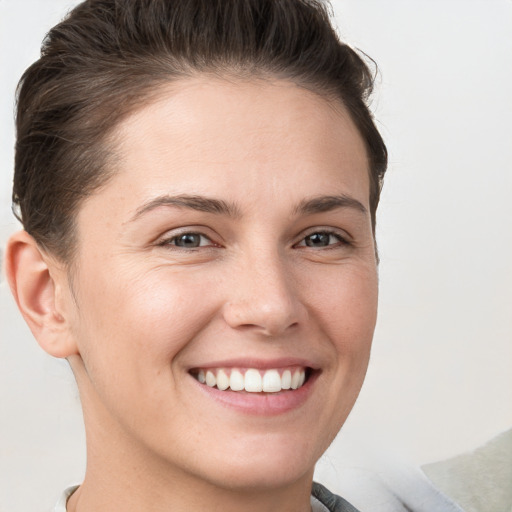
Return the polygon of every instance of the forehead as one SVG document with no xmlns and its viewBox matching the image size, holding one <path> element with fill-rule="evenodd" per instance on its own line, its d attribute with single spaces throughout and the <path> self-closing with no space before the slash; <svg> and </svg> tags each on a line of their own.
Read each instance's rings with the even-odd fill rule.
<svg viewBox="0 0 512 512">
<path fill-rule="evenodd" d="M 114 184 L 119 197 L 138 196 L 141 201 L 163 193 L 233 196 L 234 200 L 251 197 L 255 202 L 271 193 L 281 201 L 291 194 L 304 195 L 303 182 L 311 191 L 311 195 L 331 193 L 333 185 L 340 188 L 335 192 L 356 194 L 358 200 L 367 206 L 369 186 L 367 157 L 363 140 L 342 104 L 286 81 L 253 80 L 249 81 L 196 78 L 176 82 L 162 88 L 156 98 L 124 120 L 117 128 L 113 136 L 117 173 L 108 188 Z"/>
</svg>

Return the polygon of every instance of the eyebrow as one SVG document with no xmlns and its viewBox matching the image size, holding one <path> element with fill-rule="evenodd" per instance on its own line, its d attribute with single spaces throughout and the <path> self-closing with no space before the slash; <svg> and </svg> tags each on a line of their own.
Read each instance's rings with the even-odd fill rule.
<svg viewBox="0 0 512 512">
<path fill-rule="evenodd" d="M 131 222 L 148 212 L 163 206 L 168 206 L 172 207 L 185 208 L 208 213 L 219 214 L 226 215 L 230 217 L 241 217 L 238 207 L 234 204 L 223 200 L 196 195 L 180 195 L 176 196 L 164 195 L 153 199 L 139 207 L 133 216 L 130 220 Z"/>
<path fill-rule="evenodd" d="M 240 218 L 242 215 L 237 205 L 223 200 L 196 195 L 180 195 L 176 196 L 164 195 L 153 199 L 139 207 L 129 222 L 134 221 L 146 213 L 163 206 L 185 208 L 208 213 L 224 215 L 234 218 Z M 366 215 L 368 212 L 365 206 L 359 201 L 347 195 L 341 194 L 342 195 L 324 196 L 319 196 L 302 200 L 295 208 L 295 214 L 310 215 L 329 211 L 340 208 L 350 208 Z"/>
<path fill-rule="evenodd" d="M 361 213 L 366 215 L 368 212 L 367 208 L 359 201 L 352 197 L 342 194 L 341 195 L 323 196 L 314 197 L 310 199 L 305 199 L 299 203 L 295 210 L 296 214 L 313 214 L 325 212 L 340 208 L 348 208 L 353 209 Z"/>
</svg>

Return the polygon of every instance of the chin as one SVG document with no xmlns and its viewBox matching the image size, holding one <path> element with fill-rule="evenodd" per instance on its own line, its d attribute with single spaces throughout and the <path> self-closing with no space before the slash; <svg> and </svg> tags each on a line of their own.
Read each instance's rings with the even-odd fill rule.
<svg viewBox="0 0 512 512">
<path fill-rule="evenodd" d="M 244 492 L 251 491 L 268 491 L 274 489 L 282 489 L 290 486 L 306 477 L 311 479 L 314 471 L 314 464 L 310 467 L 294 467 L 284 461 L 277 464 L 271 464 L 267 463 L 263 464 L 246 461 L 244 465 L 237 465 L 234 468 L 231 464 L 227 464 L 224 468 L 219 468 L 211 482 L 216 487 Z"/>
<path fill-rule="evenodd" d="M 257 440 L 251 440 L 238 446 L 235 441 L 230 448 L 209 461 L 207 468 L 203 467 L 204 472 L 210 475 L 207 479 L 213 484 L 221 488 L 237 489 L 241 491 L 254 490 L 268 490 L 287 487 L 305 478 L 312 479 L 315 463 L 324 451 L 319 447 L 316 451 L 311 444 L 311 440 L 303 440 L 299 443 L 291 437 L 279 440 L 278 436 L 267 435 Z"/>
</svg>

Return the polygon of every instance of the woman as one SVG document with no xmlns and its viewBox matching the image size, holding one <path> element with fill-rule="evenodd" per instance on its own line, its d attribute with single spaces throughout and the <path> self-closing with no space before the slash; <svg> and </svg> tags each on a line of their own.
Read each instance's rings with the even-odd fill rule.
<svg viewBox="0 0 512 512">
<path fill-rule="evenodd" d="M 355 508 L 312 481 L 315 463 L 341 428 L 356 399 L 366 371 L 377 310 L 377 258 L 374 237 L 375 215 L 386 164 L 386 149 L 365 103 L 373 85 L 370 72 L 359 56 L 335 37 L 325 5 L 312 1 L 216 0 L 92 0 L 82 3 L 46 37 L 41 58 L 25 72 L 19 87 L 14 201 L 25 229 L 11 237 L 6 252 L 6 271 L 17 304 L 40 345 L 52 356 L 68 359 L 79 386 L 87 436 L 87 469 L 83 485 L 64 494 L 57 511 L 210 510 L 349 511 Z"/>
</svg>

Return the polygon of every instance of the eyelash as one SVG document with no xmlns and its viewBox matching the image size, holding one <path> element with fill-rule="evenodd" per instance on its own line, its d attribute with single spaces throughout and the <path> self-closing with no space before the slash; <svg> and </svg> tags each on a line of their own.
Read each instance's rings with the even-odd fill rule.
<svg viewBox="0 0 512 512">
<path fill-rule="evenodd" d="M 203 233 L 191 231 L 186 231 L 188 232 L 183 232 L 163 240 L 157 245 L 162 246 L 172 246 L 179 250 L 191 250 L 198 249 L 202 247 L 219 247 L 208 236 L 203 234 Z M 192 247 L 180 246 L 176 244 L 177 240 L 178 240 L 187 236 L 192 236 L 200 238 L 198 246 Z M 209 241 L 209 243 L 205 244 L 201 244 L 201 239 Z"/>
<path fill-rule="evenodd" d="M 337 232 L 330 230 L 318 230 L 310 233 L 302 238 L 302 240 L 297 244 L 295 244 L 295 247 L 308 247 L 314 249 L 330 249 L 335 248 L 341 246 L 346 246 L 351 244 L 347 239 Z M 306 240 L 316 235 L 327 236 L 329 237 L 328 242 L 332 241 L 332 238 L 336 239 L 336 243 L 329 243 L 328 245 L 320 247 L 315 247 L 308 245 Z"/>
<path fill-rule="evenodd" d="M 342 246 L 350 245 L 350 243 L 347 239 L 337 232 L 323 229 L 311 232 L 305 236 L 296 244 L 292 247 L 303 247 L 310 248 L 314 250 L 324 249 L 330 249 Z M 171 246 L 176 249 L 188 251 L 208 247 L 221 247 L 212 241 L 210 237 L 202 233 L 193 231 L 186 231 L 165 239 L 158 243 L 159 246 Z M 307 240 L 316 235 L 325 236 L 329 237 L 327 241 L 332 242 L 332 238 L 336 240 L 335 243 L 329 243 L 325 246 L 315 247 L 312 245 L 308 245 Z M 188 236 L 199 237 L 199 245 L 191 247 L 181 246 L 176 243 L 179 239 Z M 210 243 L 201 243 L 206 240 Z"/>
</svg>

